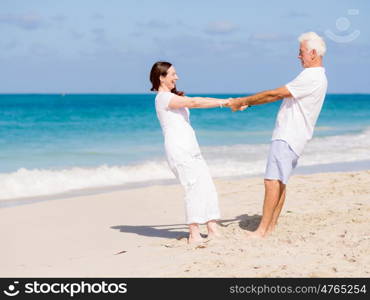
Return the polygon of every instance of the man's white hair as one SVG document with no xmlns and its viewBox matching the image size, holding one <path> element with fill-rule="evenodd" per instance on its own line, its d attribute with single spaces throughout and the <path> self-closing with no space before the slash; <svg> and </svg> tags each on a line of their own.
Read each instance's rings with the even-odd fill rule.
<svg viewBox="0 0 370 300">
<path fill-rule="evenodd" d="M 300 35 L 298 39 L 300 43 L 307 41 L 307 47 L 309 51 L 315 49 L 317 54 L 320 56 L 324 56 L 324 55 L 326 51 L 326 45 L 324 39 L 314 32 L 308 32 Z"/>
</svg>

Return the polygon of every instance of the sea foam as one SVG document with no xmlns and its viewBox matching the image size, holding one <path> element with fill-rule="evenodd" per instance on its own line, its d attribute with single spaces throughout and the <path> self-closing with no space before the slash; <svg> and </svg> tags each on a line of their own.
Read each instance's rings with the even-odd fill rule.
<svg viewBox="0 0 370 300">
<path fill-rule="evenodd" d="M 133 183 L 144 183 L 159 180 L 166 180 L 175 178 L 169 169 L 165 158 L 133 165 L 113 166 L 104 165 L 94 168 L 88 168 L 76 167 L 68 169 L 28 169 L 22 168 L 13 173 L 0 173 L 0 199 L 8 199 L 56 194 L 76 190 L 105 187 L 116 186 Z M 269 144 L 241 144 L 226 146 L 202 147 L 202 151 L 213 177 L 256 176 L 264 173 Z M 370 128 L 356 134 L 314 138 L 306 147 L 304 152 L 299 161 L 299 166 L 308 166 L 324 164 L 370 160 Z"/>
</svg>

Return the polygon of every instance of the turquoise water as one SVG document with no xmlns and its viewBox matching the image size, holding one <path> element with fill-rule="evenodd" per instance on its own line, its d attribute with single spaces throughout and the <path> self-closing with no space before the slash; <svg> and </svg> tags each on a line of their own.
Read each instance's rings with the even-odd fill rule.
<svg viewBox="0 0 370 300">
<path fill-rule="evenodd" d="M 31 175 L 41 180 L 39 188 L 42 192 L 42 178 L 48 178 L 50 186 L 61 185 L 53 181 L 54 177 L 68 177 L 70 181 L 76 181 L 73 177 L 82 177 L 81 172 L 87 172 L 97 180 L 93 183 L 80 183 L 81 187 L 93 187 L 101 185 L 118 184 L 132 181 L 139 182 L 154 178 L 170 178 L 164 156 L 162 135 L 156 116 L 154 106 L 154 94 L 136 95 L 0 95 L 0 173 L 3 179 L 10 180 L 20 191 L 32 183 L 25 180 Z M 243 112 L 232 113 L 228 108 L 202 109 L 191 109 L 191 121 L 196 133 L 204 155 L 214 175 L 231 174 L 243 175 L 260 173 L 265 158 L 280 102 L 251 107 Z M 327 96 L 316 127 L 315 137 L 307 151 L 305 165 L 311 165 L 332 162 L 352 161 L 369 159 L 370 95 L 333 95 Z M 207 96 L 222 98 L 237 96 L 232 94 Z M 9 190 L 9 185 L 0 187 Z M 63 185 L 69 185 L 68 179 Z M 105 177 L 99 181 L 99 176 Z"/>
</svg>

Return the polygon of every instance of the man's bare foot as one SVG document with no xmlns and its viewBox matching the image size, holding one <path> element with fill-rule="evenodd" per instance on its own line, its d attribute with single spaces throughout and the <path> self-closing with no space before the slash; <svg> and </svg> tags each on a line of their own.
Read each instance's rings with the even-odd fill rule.
<svg viewBox="0 0 370 300">
<path fill-rule="evenodd" d="M 271 234 L 274 230 L 275 227 L 274 226 L 270 226 L 266 232 L 265 236 L 266 235 L 267 235 Z"/>
<path fill-rule="evenodd" d="M 247 238 L 263 238 L 267 235 L 265 234 L 262 233 L 262 232 L 255 230 L 257 231 L 246 231 L 246 233 L 245 234 Z"/>
<path fill-rule="evenodd" d="M 270 235 L 275 229 L 278 224 L 277 222 L 274 224 L 270 224 L 265 234 L 266 235 Z"/>
</svg>

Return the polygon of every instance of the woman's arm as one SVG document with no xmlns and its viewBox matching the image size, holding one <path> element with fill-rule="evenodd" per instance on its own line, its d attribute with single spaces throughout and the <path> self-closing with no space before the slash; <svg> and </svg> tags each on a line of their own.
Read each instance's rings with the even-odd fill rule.
<svg viewBox="0 0 370 300">
<path fill-rule="evenodd" d="M 188 108 L 210 108 L 217 107 L 228 106 L 230 100 L 226 99 L 220 99 L 204 97 L 194 97 L 180 96 L 174 95 L 171 99 L 168 106 L 171 109 L 175 109 L 187 107 Z"/>
</svg>

